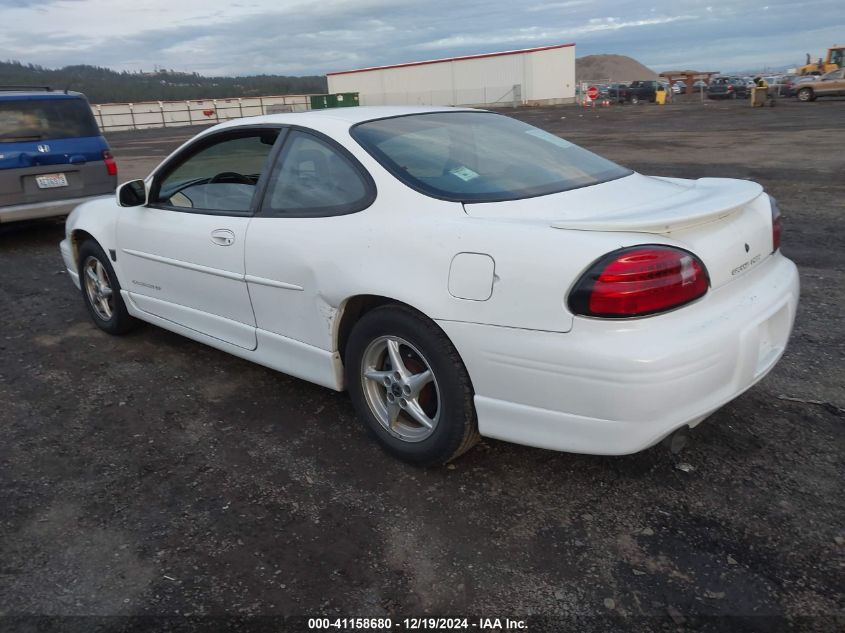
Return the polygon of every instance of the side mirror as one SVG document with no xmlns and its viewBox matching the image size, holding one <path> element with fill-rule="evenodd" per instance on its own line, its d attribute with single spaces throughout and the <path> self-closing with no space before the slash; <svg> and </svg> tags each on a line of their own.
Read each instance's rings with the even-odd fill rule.
<svg viewBox="0 0 845 633">
<path fill-rule="evenodd" d="M 124 207 L 133 207 L 145 205 L 147 202 L 147 192 L 144 180 L 138 179 L 121 184 L 116 191 L 116 195 L 119 206 Z"/>
</svg>

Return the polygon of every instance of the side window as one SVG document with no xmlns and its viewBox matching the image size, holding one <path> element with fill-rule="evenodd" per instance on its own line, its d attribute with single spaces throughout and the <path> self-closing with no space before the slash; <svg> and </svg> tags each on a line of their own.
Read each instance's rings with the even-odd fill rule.
<svg viewBox="0 0 845 633">
<path fill-rule="evenodd" d="M 249 213 L 256 187 L 278 134 L 278 130 L 251 130 L 233 135 L 227 134 L 223 139 L 202 147 L 167 171 L 159 182 L 153 203 L 185 210 L 240 213 Z"/>
<path fill-rule="evenodd" d="M 314 216 L 347 214 L 364 209 L 372 203 L 374 192 L 353 162 L 336 148 L 313 135 L 298 131 L 292 131 L 287 138 L 281 155 L 269 179 L 269 189 L 265 198 L 263 212 L 269 215 Z"/>
</svg>

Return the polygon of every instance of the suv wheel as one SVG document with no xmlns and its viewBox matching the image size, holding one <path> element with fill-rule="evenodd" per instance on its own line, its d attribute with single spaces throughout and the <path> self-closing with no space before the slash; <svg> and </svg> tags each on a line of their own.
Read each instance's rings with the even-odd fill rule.
<svg viewBox="0 0 845 633">
<path fill-rule="evenodd" d="M 632 96 L 630 101 L 632 105 L 637 105 L 640 103 L 640 99 L 637 95 L 633 95 L 635 96 Z"/>
<path fill-rule="evenodd" d="M 803 88 L 798 91 L 798 97 L 799 101 L 804 102 L 814 101 L 815 99 L 812 89 L 808 88 Z"/>
</svg>

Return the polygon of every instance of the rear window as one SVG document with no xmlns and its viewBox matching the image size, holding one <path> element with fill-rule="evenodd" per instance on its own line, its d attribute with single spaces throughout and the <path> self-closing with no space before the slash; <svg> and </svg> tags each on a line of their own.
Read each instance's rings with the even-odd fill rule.
<svg viewBox="0 0 845 633">
<path fill-rule="evenodd" d="M 88 103 L 82 99 L 34 99 L 36 100 L 0 101 L 0 142 L 18 142 L 83 137 L 100 136 L 99 130 Z"/>
<path fill-rule="evenodd" d="M 433 197 L 462 202 L 492 202 L 544 195 L 596 184 L 630 175 L 631 171 L 552 134 L 509 117 L 486 112 L 446 112 L 404 116 L 361 123 L 352 129 L 352 136 L 397 178 L 413 188 Z"/>
</svg>

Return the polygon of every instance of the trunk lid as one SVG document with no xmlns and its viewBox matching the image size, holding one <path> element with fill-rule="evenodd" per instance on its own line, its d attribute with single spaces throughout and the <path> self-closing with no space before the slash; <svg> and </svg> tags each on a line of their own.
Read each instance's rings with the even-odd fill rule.
<svg viewBox="0 0 845 633">
<path fill-rule="evenodd" d="M 675 244 L 696 254 L 706 266 L 714 288 L 738 278 L 767 258 L 772 250 L 771 205 L 760 184 L 742 180 L 711 178 L 692 180 L 661 178 L 633 174 L 614 181 L 561 193 L 520 200 L 464 205 L 467 214 L 476 217 L 542 222 L 554 229 L 624 233 L 630 236 L 624 245 L 639 243 L 664 243 Z"/>
</svg>

